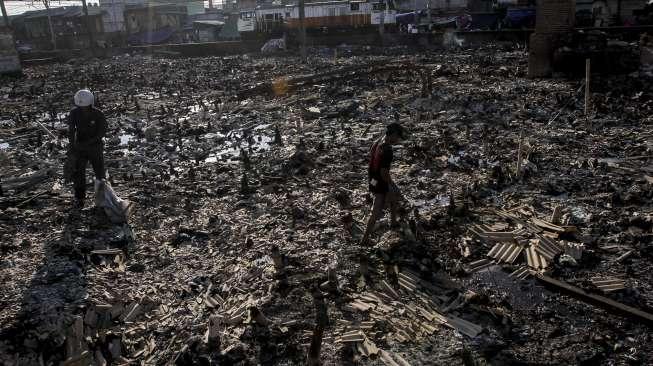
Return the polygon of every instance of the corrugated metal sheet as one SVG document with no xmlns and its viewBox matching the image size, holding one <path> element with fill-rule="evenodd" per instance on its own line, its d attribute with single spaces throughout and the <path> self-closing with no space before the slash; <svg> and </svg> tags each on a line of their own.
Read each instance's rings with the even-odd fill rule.
<svg viewBox="0 0 653 366">
<path fill-rule="evenodd" d="M 531 275 L 531 270 L 526 266 L 522 266 L 510 274 L 509 276 L 514 278 L 516 279 L 523 280 L 527 278 Z"/>
<path fill-rule="evenodd" d="M 495 212 L 498 216 L 511 219 L 518 219 L 518 216 L 511 212 L 503 210 L 495 210 Z"/>
<path fill-rule="evenodd" d="M 484 269 L 494 264 L 494 261 L 487 259 L 482 259 L 469 263 L 467 266 L 466 272 L 469 273 L 473 273 Z"/>
<path fill-rule="evenodd" d="M 517 257 L 522 251 L 523 247 L 519 245 L 511 243 L 498 243 L 493 247 L 487 255 L 501 262 L 513 263 Z"/>
<path fill-rule="evenodd" d="M 573 27 L 575 19 L 575 2 L 568 0 L 549 0 L 538 2 L 536 18 L 536 33 L 558 33 L 570 31 Z"/>
<path fill-rule="evenodd" d="M 421 280 L 418 275 L 408 270 L 404 270 L 399 273 L 399 277 L 402 277 L 407 281 L 411 283 L 416 286 L 418 286 L 418 285 Z"/>
<path fill-rule="evenodd" d="M 445 316 L 447 320 L 446 325 L 447 325 L 462 334 L 471 337 L 475 337 L 483 331 L 483 327 L 452 315 Z"/>
<path fill-rule="evenodd" d="M 597 288 L 606 293 L 623 289 L 625 288 L 625 280 L 619 278 L 614 277 L 610 278 L 594 278 L 590 280 Z"/>
<path fill-rule="evenodd" d="M 490 242 L 503 242 L 514 241 L 516 236 L 511 232 L 497 232 L 493 231 L 488 227 L 479 223 L 478 225 L 474 225 L 469 228 L 469 231 L 474 235 L 480 239 Z"/>
<path fill-rule="evenodd" d="M 53 17 L 72 18 L 76 17 L 78 18 L 84 16 L 82 6 L 66 6 L 62 7 L 54 7 L 50 9 L 50 16 Z M 35 10 L 33 11 L 28 11 L 23 14 L 24 19 L 30 19 L 45 18 L 48 16 L 48 12 L 45 10 Z M 90 6 L 87 7 L 89 16 L 96 16 L 101 15 L 105 10 L 98 7 Z"/>
<path fill-rule="evenodd" d="M 514 231 L 513 232 L 514 236 L 518 239 L 525 237 L 530 235 L 529 231 L 524 228 L 521 228 Z"/>
<path fill-rule="evenodd" d="M 535 246 L 535 250 L 549 261 L 550 261 L 557 255 L 563 251 L 563 248 L 557 244 L 554 240 L 543 236 L 541 236 L 537 239 L 537 243 Z"/>
<path fill-rule="evenodd" d="M 565 252 L 577 260 L 581 259 L 584 248 L 584 244 L 580 243 L 574 243 L 566 242 L 565 245 L 565 249 L 564 247 Z"/>
<path fill-rule="evenodd" d="M 507 230 L 509 227 L 509 225 L 503 222 L 498 222 L 500 223 L 493 223 L 492 225 L 488 226 L 487 227 L 492 231 L 498 232 Z"/>
<path fill-rule="evenodd" d="M 537 252 L 534 246 L 529 246 L 525 251 L 526 260 L 529 267 L 538 270 L 546 268 L 548 264 L 547 260 L 541 255 Z"/>
<path fill-rule="evenodd" d="M 416 281 L 413 278 L 403 272 L 398 274 L 398 281 L 401 288 L 405 289 L 407 291 L 411 292 L 415 291 L 418 286 Z"/>
</svg>

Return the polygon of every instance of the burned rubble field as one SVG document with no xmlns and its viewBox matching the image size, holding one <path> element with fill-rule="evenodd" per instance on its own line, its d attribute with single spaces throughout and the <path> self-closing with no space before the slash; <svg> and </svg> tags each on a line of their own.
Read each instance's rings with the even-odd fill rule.
<svg viewBox="0 0 653 366">
<path fill-rule="evenodd" d="M 592 116 L 584 117 L 580 79 L 529 80 L 525 76 L 527 57 L 524 51 L 490 48 L 442 53 L 346 56 L 336 60 L 315 54 L 306 65 L 292 57 L 237 56 L 221 58 L 169 59 L 127 55 L 111 59 L 28 67 L 24 79 L 3 79 L 0 135 L 3 195 L 0 199 L 0 364 L 111 364 L 304 364 L 317 324 L 324 328 L 320 358 L 324 364 L 436 365 L 441 364 L 652 364 L 650 324 L 595 306 L 541 284 L 533 273 L 538 272 L 647 312 L 653 312 L 652 261 L 653 81 L 637 75 L 592 76 Z M 64 120 L 74 92 L 85 85 L 93 90 L 109 121 L 104 157 L 116 194 L 136 204 L 129 226 L 112 226 L 98 209 L 71 210 L 71 188 L 63 182 L 62 168 L 66 153 L 62 142 L 54 142 L 33 122 L 40 121 L 64 141 Z M 367 157 L 369 145 L 383 133 L 385 124 L 398 119 L 410 132 L 409 138 L 396 149 L 392 173 L 403 192 L 401 229 L 390 229 L 387 217 L 377 226 L 370 248 L 358 246 L 371 202 L 367 192 Z M 497 255 L 499 234 L 512 236 L 517 256 Z M 531 250 L 535 239 L 560 249 L 548 258 Z M 618 286 L 603 291 L 597 279 L 617 279 Z M 295 83 L 299 76 L 325 74 L 324 78 Z M 328 72 L 346 68 L 351 71 L 332 78 Z"/>
</svg>

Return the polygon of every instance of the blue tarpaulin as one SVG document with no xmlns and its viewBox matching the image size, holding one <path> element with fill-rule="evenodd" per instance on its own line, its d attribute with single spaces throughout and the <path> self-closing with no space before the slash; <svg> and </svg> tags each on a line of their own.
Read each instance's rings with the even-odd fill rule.
<svg viewBox="0 0 653 366">
<path fill-rule="evenodd" d="M 535 25 L 536 9 L 534 8 L 511 8 L 507 10 L 505 21 L 507 26 L 515 28 L 524 27 L 531 27 Z"/>
<path fill-rule="evenodd" d="M 166 27 L 155 31 L 149 31 L 136 34 L 130 35 L 127 40 L 130 45 L 137 45 L 160 44 L 170 40 L 176 31 L 171 27 Z"/>
<path fill-rule="evenodd" d="M 475 13 L 471 15 L 472 19 L 471 29 L 496 29 L 498 24 L 499 18 L 499 14 L 495 13 Z"/>
</svg>

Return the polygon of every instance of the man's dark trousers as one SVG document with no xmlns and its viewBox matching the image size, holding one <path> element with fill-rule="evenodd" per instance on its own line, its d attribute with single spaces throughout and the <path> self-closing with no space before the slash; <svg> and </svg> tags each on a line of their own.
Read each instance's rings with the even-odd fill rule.
<svg viewBox="0 0 653 366">
<path fill-rule="evenodd" d="M 104 179 L 105 177 L 104 161 L 103 156 L 103 143 L 86 146 L 79 146 L 74 149 L 74 153 L 76 158 L 74 178 L 73 179 L 75 195 L 76 198 L 82 200 L 85 198 L 86 188 L 86 181 L 85 177 L 87 162 L 90 162 L 94 171 L 95 177 L 98 179 Z"/>
</svg>

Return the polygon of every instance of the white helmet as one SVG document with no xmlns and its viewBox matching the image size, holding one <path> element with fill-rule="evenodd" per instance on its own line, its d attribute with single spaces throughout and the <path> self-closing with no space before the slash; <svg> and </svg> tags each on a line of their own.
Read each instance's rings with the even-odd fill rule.
<svg viewBox="0 0 653 366">
<path fill-rule="evenodd" d="M 74 102 L 76 106 L 81 107 L 85 107 L 93 105 L 94 101 L 94 96 L 90 90 L 86 89 L 82 89 L 78 91 L 77 91 L 75 95 L 74 96 Z"/>
</svg>

